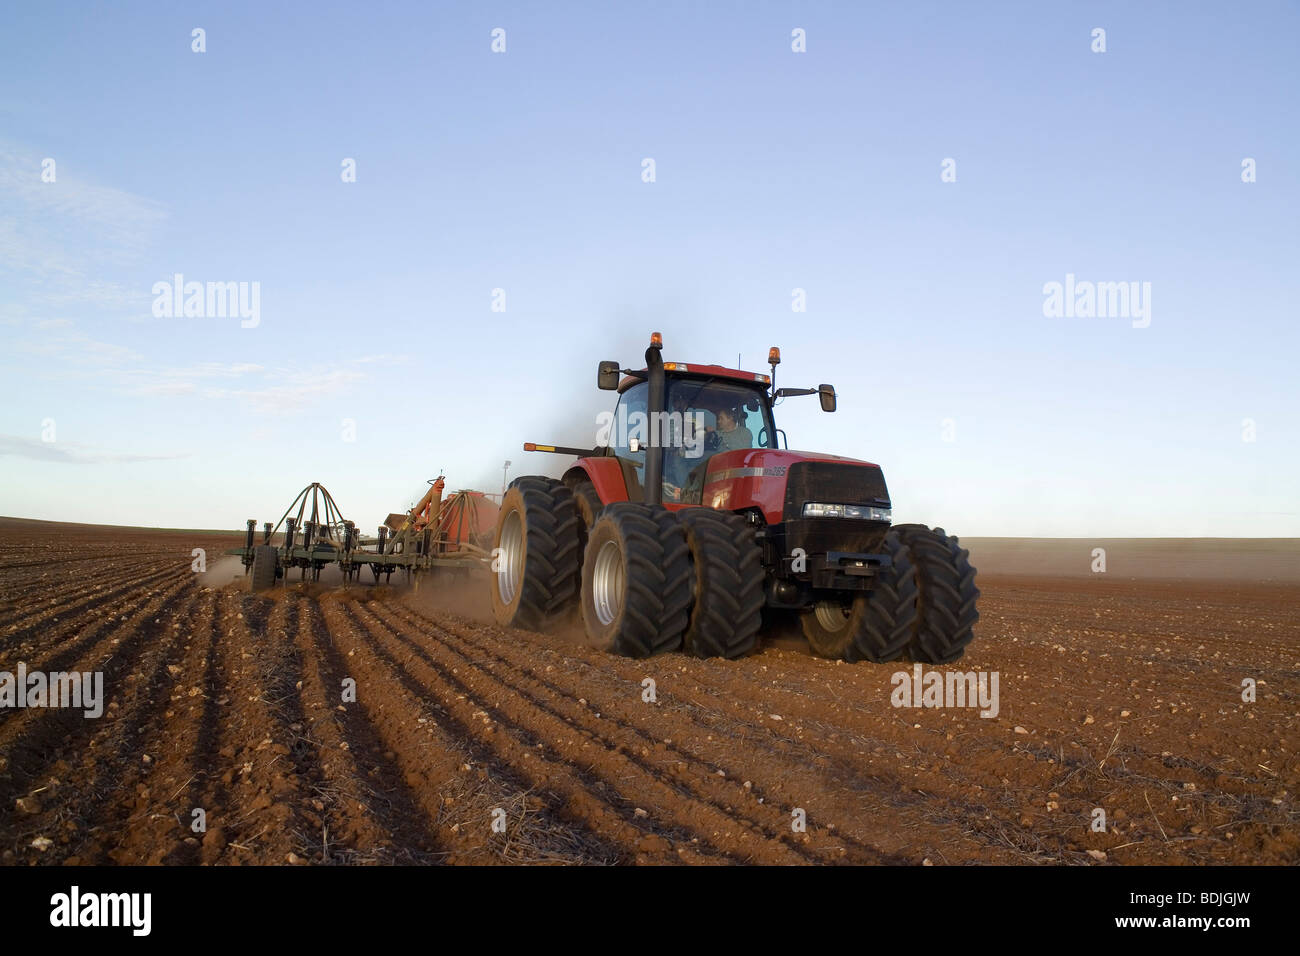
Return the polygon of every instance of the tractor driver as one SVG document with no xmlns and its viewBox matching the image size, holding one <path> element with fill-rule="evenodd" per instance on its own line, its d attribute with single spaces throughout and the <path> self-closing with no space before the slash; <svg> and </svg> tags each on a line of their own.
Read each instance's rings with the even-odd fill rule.
<svg viewBox="0 0 1300 956">
<path fill-rule="evenodd" d="M 727 451 L 739 449 L 753 448 L 753 434 L 746 426 L 740 424 L 740 417 L 734 408 L 725 408 L 717 411 L 716 416 L 719 445 L 716 451 Z"/>
<path fill-rule="evenodd" d="M 720 408 L 715 413 L 716 428 L 707 427 L 703 447 L 705 460 L 717 453 L 739 449 L 753 448 L 753 434 L 748 428 L 740 424 L 741 416 L 735 408 Z M 688 471 L 683 482 L 676 483 L 675 493 L 669 500 L 698 502 L 702 491 L 705 465 L 701 463 Z M 676 461 L 681 464 L 680 456 Z"/>
</svg>

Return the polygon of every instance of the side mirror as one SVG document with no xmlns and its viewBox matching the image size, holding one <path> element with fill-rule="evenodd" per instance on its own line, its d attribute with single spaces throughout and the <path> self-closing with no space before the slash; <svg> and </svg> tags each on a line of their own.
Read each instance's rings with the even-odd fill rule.
<svg viewBox="0 0 1300 956">
<path fill-rule="evenodd" d="M 600 361 L 598 372 L 598 388 L 602 390 L 618 390 L 620 367 L 618 361 Z"/>
<path fill-rule="evenodd" d="M 834 412 L 836 409 L 836 393 L 834 387 L 829 384 L 821 384 L 818 388 L 818 393 L 821 407 L 824 412 Z"/>
</svg>

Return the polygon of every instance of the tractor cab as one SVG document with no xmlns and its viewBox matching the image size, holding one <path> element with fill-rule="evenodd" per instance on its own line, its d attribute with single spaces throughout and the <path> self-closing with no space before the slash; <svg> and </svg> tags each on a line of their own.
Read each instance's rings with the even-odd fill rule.
<svg viewBox="0 0 1300 956">
<path fill-rule="evenodd" d="M 778 448 L 781 436 L 774 425 L 766 378 L 715 366 L 686 366 L 679 363 L 665 363 L 665 400 L 663 412 L 655 412 L 649 405 L 650 382 L 631 376 L 623 379 L 606 446 L 621 466 L 629 500 L 644 499 L 648 455 L 658 456 L 662 499 L 667 504 L 701 504 L 705 477 L 714 454 L 740 450 Z M 657 447 L 652 447 L 650 435 L 658 422 Z"/>
</svg>

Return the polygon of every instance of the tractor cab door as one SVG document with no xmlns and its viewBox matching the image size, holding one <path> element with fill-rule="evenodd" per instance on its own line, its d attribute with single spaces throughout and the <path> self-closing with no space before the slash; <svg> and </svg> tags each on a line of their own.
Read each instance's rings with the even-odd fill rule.
<svg viewBox="0 0 1300 956">
<path fill-rule="evenodd" d="M 623 474 L 629 501 L 644 501 L 644 477 L 649 433 L 647 409 L 648 395 L 648 383 L 640 382 L 630 387 L 621 394 L 615 413 L 609 445 L 619 462 Z"/>
</svg>

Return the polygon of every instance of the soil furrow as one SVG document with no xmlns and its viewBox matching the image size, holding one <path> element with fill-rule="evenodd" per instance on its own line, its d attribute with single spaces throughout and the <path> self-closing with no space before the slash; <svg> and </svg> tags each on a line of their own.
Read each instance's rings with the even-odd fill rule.
<svg viewBox="0 0 1300 956">
<path fill-rule="evenodd" d="M 437 838 L 395 760 L 373 727 L 373 719 L 363 699 L 347 706 L 342 703 L 348 671 L 330 637 L 328 625 L 317 601 L 302 601 L 299 606 L 300 622 L 295 638 L 303 664 L 302 701 L 307 732 L 321 752 L 321 764 L 327 780 L 316 792 L 329 811 L 335 835 L 351 848 L 345 862 L 439 863 L 442 855 Z"/>
<path fill-rule="evenodd" d="M 435 641 L 421 640 L 410 624 L 380 607 L 376 610 L 395 638 L 407 637 L 407 666 L 416 669 L 421 662 L 428 671 L 446 676 L 476 697 L 490 727 L 493 714 L 507 734 L 518 731 L 544 741 L 570 763 L 585 768 L 626 801 L 643 809 L 656 822 L 690 834 L 738 861 L 790 863 L 804 859 L 793 847 L 769 842 L 746 821 L 708 801 L 695 797 L 679 778 L 637 763 L 627 752 L 601 747 L 601 738 L 589 712 L 566 717 L 522 697 L 498 677 Z"/>
<path fill-rule="evenodd" d="M 633 831 L 611 814 L 608 807 L 581 786 L 563 766 L 552 765 L 543 753 L 521 748 L 520 762 L 535 761 L 541 770 L 532 776 L 503 760 L 470 727 L 470 713 L 449 689 L 432 689 L 422 684 L 395 658 L 381 648 L 374 617 L 358 613 L 354 603 L 326 601 L 322 606 L 335 644 L 349 666 L 359 667 L 358 692 L 382 695 L 372 711 L 379 732 L 403 770 L 404 777 L 430 818 L 440 823 L 439 838 L 450 849 L 447 862 L 507 861 L 511 838 L 517 851 L 533 862 L 563 861 L 568 847 L 568 859 L 589 862 L 613 862 L 634 852 Z M 572 813 L 584 822 L 581 830 L 555 823 L 557 811 L 566 818 Z M 492 816 L 503 809 L 506 833 L 492 831 Z M 394 693 L 399 685 L 408 693 Z"/>
<path fill-rule="evenodd" d="M 26 778 L 13 776 L 0 787 L 0 813 L 15 805 L 16 787 L 29 790 L 27 797 L 42 803 L 40 794 L 60 791 L 66 784 L 75 784 L 75 792 L 58 804 L 56 812 L 29 814 L 26 832 L 53 840 L 57 845 L 53 853 L 35 853 L 29 844 L 24 851 L 30 858 L 53 862 L 65 854 L 82 863 L 99 858 L 99 847 L 121 833 L 122 823 L 105 810 L 134 793 L 140 804 L 147 804 L 148 788 L 140 781 L 147 770 L 149 730 L 167 703 L 159 688 L 169 684 L 168 665 L 176 660 L 189 636 L 183 625 L 199 596 L 192 588 L 169 616 L 182 627 L 168 626 L 158 618 L 123 642 L 107 667 L 81 666 L 78 671 L 103 670 L 104 713 L 98 718 L 89 718 L 76 709 L 41 710 L 7 749 L 10 754 L 25 754 L 24 765 L 34 771 Z"/>
</svg>

